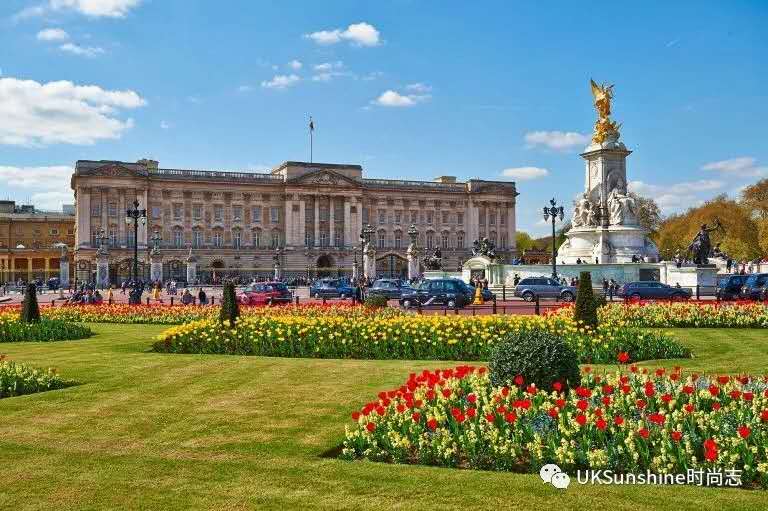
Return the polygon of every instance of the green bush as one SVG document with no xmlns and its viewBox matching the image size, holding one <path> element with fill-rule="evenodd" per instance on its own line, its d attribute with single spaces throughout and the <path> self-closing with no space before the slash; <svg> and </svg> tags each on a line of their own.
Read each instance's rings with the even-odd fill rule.
<svg viewBox="0 0 768 511">
<path fill-rule="evenodd" d="M 554 383 L 559 382 L 564 388 L 579 385 L 580 377 L 577 355 L 564 338 L 544 330 L 520 330 L 510 334 L 504 342 L 496 347 L 491 354 L 489 364 L 491 383 L 496 386 L 520 383 L 520 376 L 525 385 L 535 384 L 537 388 L 551 390 Z"/>
<path fill-rule="evenodd" d="M 592 287 L 591 273 L 585 271 L 580 273 L 579 282 L 575 306 L 575 318 L 577 322 L 581 322 L 585 325 L 594 329 L 598 326 L 597 306 Z"/>
<path fill-rule="evenodd" d="M 223 287 L 223 291 L 222 306 L 221 306 L 219 319 L 221 323 L 229 322 L 230 327 L 234 326 L 237 319 L 240 315 L 239 306 L 236 295 L 234 282 L 230 281 L 226 281 Z"/>
<path fill-rule="evenodd" d="M 64 380 L 51 369 L 46 371 L 33 368 L 24 364 L 20 364 L 10 361 L 4 360 L 4 356 L 0 355 L 0 398 L 11 397 L 62 388 L 73 384 Z"/>
<path fill-rule="evenodd" d="M 370 295 L 365 298 L 364 303 L 367 307 L 381 308 L 386 307 L 388 301 L 385 296 L 377 295 Z"/>
<path fill-rule="evenodd" d="M 40 313 L 37 298 L 37 290 L 35 284 L 29 283 L 26 288 L 20 318 L 23 323 L 34 323 L 40 321 Z"/>
</svg>

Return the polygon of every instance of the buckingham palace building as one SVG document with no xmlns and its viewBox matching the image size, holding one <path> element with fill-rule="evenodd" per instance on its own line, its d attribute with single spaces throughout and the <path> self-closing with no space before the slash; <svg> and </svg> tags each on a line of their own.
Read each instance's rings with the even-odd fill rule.
<svg viewBox="0 0 768 511">
<path fill-rule="evenodd" d="M 218 278 L 237 275 L 244 279 L 272 276 L 275 262 L 281 266 L 283 278 L 350 275 L 354 264 L 361 261 L 360 236 L 364 226 L 371 226 L 377 276 L 400 277 L 407 275 L 408 230 L 413 224 L 418 231 L 417 244 L 423 254 L 440 247 L 445 270 L 455 270 L 471 255 L 472 241 L 485 237 L 496 242 L 498 255 L 507 260 L 515 255 L 515 207 L 517 192 L 514 182 L 472 179 L 462 182 L 449 175 L 429 181 L 364 178 L 361 165 L 314 163 L 288 161 L 265 173 L 160 168 L 157 161 L 143 159 L 136 162 L 78 160 L 70 183 L 76 196 L 75 243 L 74 263 L 77 281 L 93 280 L 98 256 L 108 260 L 110 282 L 117 284 L 130 278 L 134 249 L 134 225 L 126 221 L 126 212 L 137 201 L 140 209 L 146 209 L 146 223 L 137 222 L 139 277 L 148 278 L 150 255 L 161 262 L 163 279 L 185 281 L 187 262 L 194 261 L 199 282 L 211 282 Z"/>
</svg>

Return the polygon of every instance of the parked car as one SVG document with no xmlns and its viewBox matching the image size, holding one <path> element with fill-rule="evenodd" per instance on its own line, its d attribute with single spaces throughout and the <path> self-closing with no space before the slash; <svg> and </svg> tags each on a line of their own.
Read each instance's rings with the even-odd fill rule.
<svg viewBox="0 0 768 511">
<path fill-rule="evenodd" d="M 285 303 L 290 303 L 292 299 L 292 294 L 285 284 L 281 282 L 267 282 L 265 283 L 255 283 L 245 287 L 238 297 L 239 302 L 245 305 L 259 305 Z"/>
<path fill-rule="evenodd" d="M 310 296 L 316 298 L 339 298 L 343 299 L 352 297 L 354 294 L 354 288 L 346 282 L 340 279 L 325 279 L 314 282 L 310 288 Z"/>
<path fill-rule="evenodd" d="M 409 285 L 398 279 L 377 279 L 370 288 L 366 289 L 369 296 L 383 296 L 389 299 L 400 299 L 403 293 L 413 291 L 413 288 Z"/>
<path fill-rule="evenodd" d="M 642 299 L 667 299 L 680 300 L 689 299 L 693 293 L 690 290 L 676 287 L 653 281 L 629 282 L 620 287 L 618 292 L 618 296 L 623 298 Z"/>
<path fill-rule="evenodd" d="M 416 306 L 442 305 L 452 308 L 459 308 L 463 307 L 472 301 L 473 295 L 473 289 L 462 281 L 457 279 L 432 279 L 423 281 L 411 290 L 403 292 L 399 302 L 401 306 L 407 309 Z"/>
<path fill-rule="evenodd" d="M 748 275 L 730 275 L 722 278 L 718 281 L 716 293 L 717 298 L 721 300 L 730 300 L 739 298 L 742 288 L 747 279 Z"/>
<path fill-rule="evenodd" d="M 47 280 L 47 286 L 49 290 L 54 291 L 58 290 L 60 286 L 60 279 L 57 277 L 52 277 Z"/>
<path fill-rule="evenodd" d="M 565 286 L 554 279 L 546 277 L 528 277 L 521 280 L 514 289 L 514 296 L 520 297 L 529 302 L 534 301 L 537 296 L 540 298 L 555 298 L 567 302 L 573 302 L 576 296 L 576 288 L 572 286 Z"/>
<path fill-rule="evenodd" d="M 745 276 L 747 277 L 742 288 L 740 295 L 742 299 L 759 300 L 764 298 L 766 287 L 768 287 L 768 273 L 756 273 Z"/>
</svg>

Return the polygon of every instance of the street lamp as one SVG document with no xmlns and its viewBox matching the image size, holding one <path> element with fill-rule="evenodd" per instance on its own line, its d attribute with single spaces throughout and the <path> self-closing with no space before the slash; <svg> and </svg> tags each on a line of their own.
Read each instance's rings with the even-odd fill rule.
<svg viewBox="0 0 768 511">
<path fill-rule="evenodd" d="M 564 217 L 564 207 L 556 205 L 556 201 L 553 197 L 550 201 L 551 208 L 546 206 L 543 209 L 543 214 L 545 222 L 551 217 L 552 227 L 552 276 L 555 280 L 557 278 L 556 263 L 556 240 L 555 227 L 558 217 L 561 222 Z"/>
<path fill-rule="evenodd" d="M 139 209 L 139 200 L 133 200 L 133 208 L 127 209 L 125 221 L 128 226 L 133 225 L 134 239 L 132 273 L 132 279 L 134 287 L 137 285 L 138 275 L 138 231 L 139 221 L 142 225 L 146 225 L 146 209 Z"/>
<path fill-rule="evenodd" d="M 362 275 L 365 276 L 365 258 L 364 256 L 367 245 L 370 243 L 372 235 L 375 231 L 373 227 L 369 224 L 366 224 L 361 231 L 359 238 L 361 243 L 361 258 L 363 262 L 363 270 Z"/>
</svg>

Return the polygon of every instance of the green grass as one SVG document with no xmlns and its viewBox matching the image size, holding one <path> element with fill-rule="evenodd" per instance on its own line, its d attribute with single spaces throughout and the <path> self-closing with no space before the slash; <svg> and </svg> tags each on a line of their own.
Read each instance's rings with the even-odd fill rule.
<svg viewBox="0 0 768 511">
<path fill-rule="evenodd" d="M 625 510 L 661 509 L 688 510 L 754 510 L 768 508 L 768 492 L 687 487 L 610 487 L 573 485 L 565 493 L 542 483 L 538 476 L 342 461 L 320 456 L 341 441 L 349 413 L 381 390 L 401 384 L 410 372 L 424 368 L 449 367 L 455 362 L 320 360 L 204 355 L 164 355 L 147 352 L 153 338 L 164 326 L 92 324 L 95 336 L 87 340 L 46 344 L 12 343 L 0 347 L 11 358 L 41 367 L 53 366 L 82 385 L 62 390 L 0 400 L 0 509 L 232 509 L 487 508 Z M 693 360 L 663 361 L 664 366 L 681 365 L 696 371 L 764 373 L 768 364 L 768 330 L 674 330 L 675 334 L 697 354 Z"/>
</svg>

